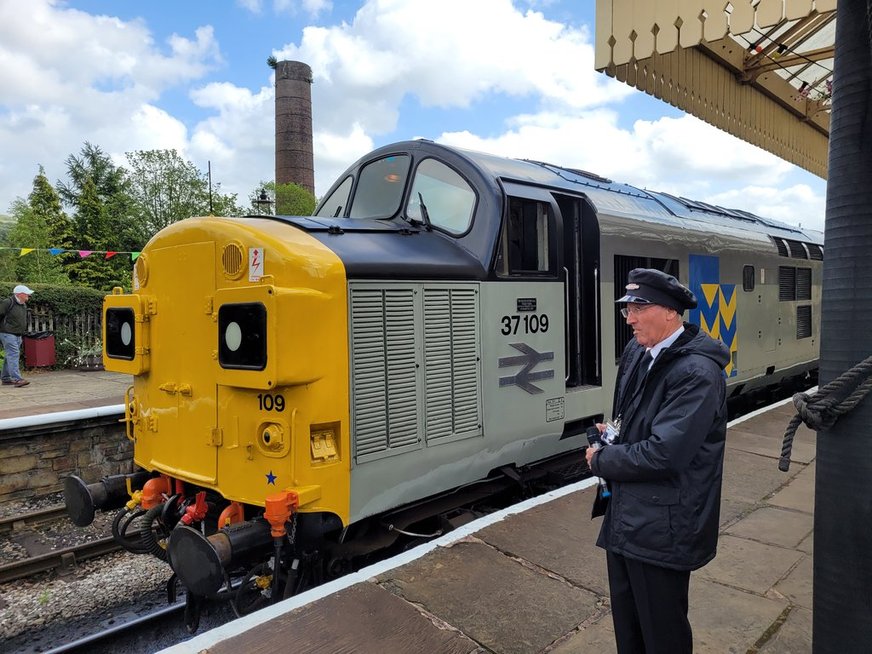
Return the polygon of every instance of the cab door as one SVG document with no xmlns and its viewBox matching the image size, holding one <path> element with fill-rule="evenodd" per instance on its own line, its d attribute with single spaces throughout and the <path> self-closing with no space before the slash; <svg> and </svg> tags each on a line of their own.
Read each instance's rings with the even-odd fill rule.
<svg viewBox="0 0 872 654">
<path fill-rule="evenodd" d="M 155 297 L 154 313 L 150 319 L 150 345 L 152 352 L 147 384 L 135 385 L 135 393 L 142 413 L 137 432 L 137 462 L 173 476 L 206 485 L 214 484 L 216 479 L 217 448 L 213 443 L 216 431 L 216 364 L 212 356 L 213 348 L 203 345 L 217 342 L 217 329 L 212 317 L 212 304 L 215 291 L 215 245 L 211 242 L 200 242 L 149 251 L 148 269 L 152 272 L 139 293 Z M 198 271 L 188 276 L 185 271 Z"/>
</svg>

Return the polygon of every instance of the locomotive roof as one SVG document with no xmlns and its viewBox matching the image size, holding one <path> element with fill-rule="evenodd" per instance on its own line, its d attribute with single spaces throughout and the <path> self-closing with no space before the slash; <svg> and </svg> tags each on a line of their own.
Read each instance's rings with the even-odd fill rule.
<svg viewBox="0 0 872 654">
<path fill-rule="evenodd" d="M 645 190 L 626 184 L 617 182 L 583 170 L 563 167 L 540 161 L 506 158 L 484 153 L 432 143 L 434 147 L 447 149 L 458 153 L 495 178 L 526 184 L 542 185 L 586 195 L 598 210 L 632 219 L 675 225 L 682 228 L 711 230 L 723 233 L 733 233 L 748 238 L 749 232 L 758 234 L 762 237 L 771 236 L 823 245 L 823 234 L 813 230 L 805 230 L 789 224 L 765 218 L 743 210 L 730 209 L 661 192 Z"/>
</svg>

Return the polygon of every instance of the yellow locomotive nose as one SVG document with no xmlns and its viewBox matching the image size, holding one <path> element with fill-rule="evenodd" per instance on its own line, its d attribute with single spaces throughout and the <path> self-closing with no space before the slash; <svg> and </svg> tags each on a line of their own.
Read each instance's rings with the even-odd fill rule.
<svg viewBox="0 0 872 654">
<path fill-rule="evenodd" d="M 282 221 L 259 218 L 225 219 L 210 217 L 185 220 L 162 231 L 147 245 L 137 262 L 136 287 L 132 294 L 113 293 L 104 301 L 104 341 L 106 369 L 134 375 L 133 391 L 127 402 L 128 435 L 134 442 L 134 460 L 139 466 L 193 486 L 217 492 L 223 500 L 262 507 L 268 494 L 291 489 L 300 496 L 301 511 L 322 511 L 334 515 L 343 523 L 348 521 L 349 455 L 347 286 L 343 264 L 332 251 L 304 232 Z"/>
</svg>

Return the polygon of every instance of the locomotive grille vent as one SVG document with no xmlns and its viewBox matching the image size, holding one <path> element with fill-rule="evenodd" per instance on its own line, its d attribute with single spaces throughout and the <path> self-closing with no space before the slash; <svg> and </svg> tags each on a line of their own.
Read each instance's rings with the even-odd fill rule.
<svg viewBox="0 0 872 654">
<path fill-rule="evenodd" d="M 796 300 L 811 300 L 812 283 L 811 268 L 800 268 L 802 267 L 796 269 Z"/>
<path fill-rule="evenodd" d="M 479 406 L 479 374 L 477 315 L 477 291 L 473 288 L 424 288 L 424 346 L 426 415 L 426 436 L 428 442 L 469 437 L 481 433 Z"/>
<path fill-rule="evenodd" d="M 352 432 L 356 461 L 362 462 L 434 444 L 481 434 L 480 377 L 477 288 L 467 285 L 441 285 L 403 284 L 376 286 L 369 284 L 350 284 L 352 384 Z"/>
<path fill-rule="evenodd" d="M 790 258 L 808 259 L 808 255 L 803 244 L 803 243 L 793 240 L 785 239 L 790 251 Z"/>
<path fill-rule="evenodd" d="M 793 267 L 779 266 L 779 301 L 791 301 L 796 300 L 796 268 Z"/>
<path fill-rule="evenodd" d="M 235 279 L 241 276 L 244 270 L 244 254 L 242 246 L 236 243 L 230 243 L 223 248 L 222 255 L 222 266 L 225 276 L 231 279 Z"/>
<path fill-rule="evenodd" d="M 796 336 L 797 339 L 801 339 L 811 337 L 812 333 L 812 315 L 811 310 L 812 308 L 809 304 L 804 306 L 798 306 L 796 310 L 797 321 Z"/>
</svg>

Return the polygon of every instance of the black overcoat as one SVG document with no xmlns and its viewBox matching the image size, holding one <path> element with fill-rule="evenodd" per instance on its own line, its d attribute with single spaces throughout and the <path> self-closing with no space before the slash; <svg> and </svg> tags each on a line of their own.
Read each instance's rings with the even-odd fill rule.
<svg viewBox="0 0 872 654">
<path fill-rule="evenodd" d="M 629 383 L 646 350 L 633 339 L 627 346 L 620 361 L 613 414 L 621 417 L 620 435 L 616 442 L 600 450 L 592 460 L 593 473 L 609 481 L 612 496 L 605 514 L 597 545 L 617 554 L 659 566 L 682 570 L 695 570 L 714 558 L 716 549 L 727 416 L 724 368 L 730 357 L 728 347 L 699 330 L 698 326 L 685 323 L 685 330 L 673 344 L 661 352 L 640 384 Z"/>
</svg>

